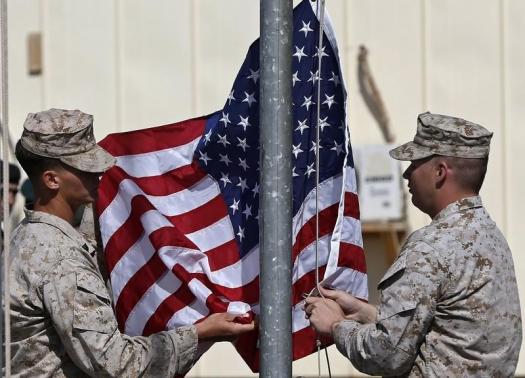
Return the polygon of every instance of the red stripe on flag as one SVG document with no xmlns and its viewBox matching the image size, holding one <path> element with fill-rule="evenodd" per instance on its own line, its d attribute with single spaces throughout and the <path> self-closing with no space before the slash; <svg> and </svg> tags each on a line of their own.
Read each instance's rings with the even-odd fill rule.
<svg viewBox="0 0 525 378">
<path fill-rule="evenodd" d="M 228 287 L 217 283 L 211 282 L 209 278 L 203 273 L 194 273 L 188 272 L 181 264 L 177 264 L 172 268 L 172 272 L 183 282 L 188 283 L 193 279 L 196 279 L 203 283 L 206 287 L 212 291 L 214 295 L 223 297 L 229 301 L 242 301 L 249 304 L 257 303 L 259 295 L 259 279 L 258 277 L 249 282 L 246 283 L 239 287 Z M 221 307 L 219 308 L 212 308 L 213 312 L 224 312 Z"/>
<path fill-rule="evenodd" d="M 240 259 L 240 254 L 238 245 L 236 239 L 232 239 L 232 240 L 206 252 L 206 254 L 208 257 L 210 268 L 213 271 L 219 270 L 233 264 L 238 262 Z"/>
<path fill-rule="evenodd" d="M 121 167 L 115 166 L 102 177 L 98 191 L 99 197 L 97 201 L 97 208 L 100 214 L 106 209 L 118 194 L 119 186 L 122 181 L 127 179 L 131 180 L 146 194 L 156 196 L 165 196 L 190 188 L 208 175 L 200 167 L 198 161 L 193 161 L 192 164 L 181 167 L 165 173 L 159 176 L 141 177 L 134 177 L 125 172 Z"/>
<path fill-rule="evenodd" d="M 126 132 L 111 134 L 98 143 L 99 145 L 115 157 L 146 153 L 174 147 L 186 144 L 202 136 L 208 117 L 200 117 L 180 122 L 144 129 Z"/>
<path fill-rule="evenodd" d="M 292 305 L 295 305 L 303 300 L 304 300 L 303 294 L 309 294 L 312 289 L 316 287 L 316 278 L 315 269 L 305 274 L 292 285 Z M 326 265 L 322 265 L 324 266 L 319 266 L 319 276 L 321 280 L 326 270 Z"/>
<path fill-rule="evenodd" d="M 166 267 L 157 254 L 154 254 L 151 259 L 134 274 L 125 285 L 118 298 L 115 307 L 115 311 L 120 330 L 124 333 L 124 326 L 131 311 L 146 292 L 158 279 L 166 271 Z"/>
<path fill-rule="evenodd" d="M 173 224 L 184 234 L 189 234 L 207 227 L 226 217 L 228 213 L 226 205 L 221 195 L 218 195 L 204 205 L 182 214 L 176 216 L 166 217 Z"/>
<path fill-rule="evenodd" d="M 189 305 L 194 301 L 195 297 L 189 289 L 184 283 L 178 290 L 170 295 L 160 304 L 152 315 L 148 320 L 144 328 L 143 335 L 147 336 L 161 331 L 167 329 L 167 324 L 174 314 L 178 311 Z"/>
<path fill-rule="evenodd" d="M 359 203 L 357 194 L 350 192 L 345 192 L 344 214 L 344 216 L 348 216 L 356 219 L 360 219 Z"/>
<path fill-rule="evenodd" d="M 296 241 L 292 249 L 292 261 L 294 261 L 300 252 L 305 248 L 316 240 L 316 218 L 314 216 L 305 223 L 297 234 Z M 319 214 L 319 238 L 334 231 L 334 227 L 337 219 L 339 203 L 336 203 L 322 210 Z"/>
<path fill-rule="evenodd" d="M 106 263 L 108 272 L 111 273 L 115 266 L 122 257 L 137 240 L 137 236 L 141 235 L 145 232 L 140 218 L 145 212 L 152 210 L 156 210 L 146 197 L 142 196 L 136 196 L 131 201 L 131 213 L 126 221 L 109 239 L 106 246 Z M 197 247 L 175 227 L 159 229 L 150 235 L 150 240 L 153 234 L 160 233 L 161 234 L 169 232 L 165 239 L 169 240 L 170 245 L 191 249 L 196 249 Z M 164 245 L 161 240 L 157 244 Z"/>
<path fill-rule="evenodd" d="M 348 267 L 363 273 L 366 273 L 366 264 L 365 255 L 363 249 L 359 246 L 349 243 L 341 242 L 340 245 L 338 261 L 338 266 L 344 267 Z"/>
</svg>

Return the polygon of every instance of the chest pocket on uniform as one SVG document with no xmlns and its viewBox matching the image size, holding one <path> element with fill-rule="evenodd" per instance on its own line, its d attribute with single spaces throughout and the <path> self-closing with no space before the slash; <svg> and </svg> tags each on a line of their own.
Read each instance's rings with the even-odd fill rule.
<svg viewBox="0 0 525 378">
<path fill-rule="evenodd" d="M 111 301 L 106 287 L 101 279 L 93 274 L 85 273 L 76 275 L 77 285 L 75 296 L 74 315 L 73 324 L 73 328 L 79 330 L 87 330 L 105 333 L 112 333 L 116 330 L 117 326 L 116 320 L 111 305 Z"/>
<path fill-rule="evenodd" d="M 377 318 L 378 322 L 398 314 L 405 312 L 409 315 L 409 311 L 413 310 L 418 306 L 412 295 L 412 287 L 405 274 L 407 254 L 405 253 L 400 255 L 387 271 L 379 283 L 378 288 L 381 292 L 381 306 L 379 306 Z"/>
</svg>

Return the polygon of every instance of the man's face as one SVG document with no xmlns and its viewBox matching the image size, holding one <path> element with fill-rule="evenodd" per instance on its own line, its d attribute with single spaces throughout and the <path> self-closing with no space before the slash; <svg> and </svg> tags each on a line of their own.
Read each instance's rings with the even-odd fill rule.
<svg viewBox="0 0 525 378">
<path fill-rule="evenodd" d="M 412 203 L 423 212 L 430 215 L 434 209 L 435 179 L 436 175 L 436 171 L 433 157 L 429 157 L 423 159 L 412 161 L 410 165 L 403 174 L 404 179 L 408 180 L 408 185 L 409 191 L 412 196 Z"/>
<path fill-rule="evenodd" d="M 100 175 L 99 173 L 92 173 L 84 172 L 68 166 L 65 166 L 58 171 L 61 179 L 61 188 L 60 190 L 63 197 L 76 208 L 81 205 L 82 205 L 94 202 L 97 196 L 97 192 L 99 183 Z"/>
</svg>

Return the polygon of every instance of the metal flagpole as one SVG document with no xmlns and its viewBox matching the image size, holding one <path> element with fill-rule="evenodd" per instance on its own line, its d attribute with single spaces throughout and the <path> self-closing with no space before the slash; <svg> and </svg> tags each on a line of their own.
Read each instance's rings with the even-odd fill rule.
<svg viewBox="0 0 525 378">
<path fill-rule="evenodd" d="M 292 163 L 291 159 L 292 129 L 292 30 L 292 0 L 260 0 L 260 22 L 261 26 L 260 49 L 260 174 L 260 259 L 261 263 L 260 284 L 260 377 L 291 377 L 292 370 L 291 315 L 291 280 L 292 214 Z"/>
<path fill-rule="evenodd" d="M 3 196 L 3 270 L 0 281 L 4 280 L 3 303 L 4 327 L 0 331 L 0 337 L 4 333 L 5 363 L 4 377 L 10 377 L 11 373 L 10 364 L 10 347 L 9 296 L 9 244 L 10 228 L 8 198 L 8 187 L 9 179 L 8 175 L 9 145 L 8 120 L 8 88 L 7 84 L 8 76 L 7 66 L 8 62 L 7 43 L 7 0 L 0 0 L 0 38 L 1 50 L 0 65 L 1 69 L 0 116 L 0 128 L 2 136 L 3 176 L 2 184 Z M 0 353 L 0 366 L 2 366 L 4 353 Z M 2 288 L 0 286 L 0 293 Z"/>
</svg>

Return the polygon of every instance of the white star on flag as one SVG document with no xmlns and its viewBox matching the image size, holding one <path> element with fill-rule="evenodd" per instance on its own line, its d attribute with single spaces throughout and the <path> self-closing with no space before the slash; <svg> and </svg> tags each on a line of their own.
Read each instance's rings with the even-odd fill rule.
<svg viewBox="0 0 525 378">
<path fill-rule="evenodd" d="M 220 158 L 220 162 L 223 162 L 227 167 L 232 162 L 229 158 L 227 154 L 223 154 L 225 155 L 219 153 Z"/>
<path fill-rule="evenodd" d="M 298 121 L 299 125 L 298 126 L 295 130 L 295 131 L 299 130 L 302 136 L 303 133 L 303 130 L 307 129 L 310 127 L 305 123 L 309 120 L 307 119 L 302 120 L 304 121 Z M 307 110 L 308 108 L 309 104 L 308 106 L 307 104 Z M 305 99 L 306 101 L 306 98 Z M 304 103 L 303 104 L 304 106 Z"/>
<path fill-rule="evenodd" d="M 259 78 L 259 70 L 254 71 L 251 69 L 249 69 L 251 74 L 246 78 L 251 79 L 256 83 Z"/>
<path fill-rule="evenodd" d="M 203 161 L 204 164 L 207 165 L 207 162 L 212 159 L 208 157 L 207 153 L 202 153 L 202 151 L 199 151 L 200 155 L 199 160 Z"/>
<path fill-rule="evenodd" d="M 233 101 L 237 99 L 234 96 L 234 91 L 232 88 L 232 90 L 228 96 L 227 98 L 228 102 L 228 105 L 231 105 L 231 101 Z"/>
<path fill-rule="evenodd" d="M 232 123 L 231 122 L 229 119 L 229 114 L 227 113 L 222 112 L 222 116 L 220 120 L 219 121 L 219 122 L 223 122 L 225 127 L 227 127 L 228 123 Z"/>
<path fill-rule="evenodd" d="M 242 148 L 245 153 L 247 148 L 251 147 L 247 144 L 246 139 L 247 138 L 240 139 L 242 138 L 237 137 L 239 143 L 236 145 Z"/>
<path fill-rule="evenodd" d="M 222 144 L 225 148 L 231 142 L 227 141 L 227 136 L 226 134 L 221 136 L 222 135 L 218 134 L 217 135 L 219 139 L 219 140 L 216 142 Z"/>
<path fill-rule="evenodd" d="M 310 22 L 306 23 L 303 20 L 302 22 L 303 26 L 299 31 L 304 33 L 306 39 L 308 33 L 314 30 L 310 28 Z"/>
<path fill-rule="evenodd" d="M 243 102 L 247 102 L 250 108 L 253 103 L 257 102 L 255 98 L 255 93 L 248 94 L 247 92 L 244 92 L 246 97 L 241 101 Z"/>
<path fill-rule="evenodd" d="M 335 96 L 336 95 L 328 96 L 326 93 L 324 94 L 326 99 L 322 104 L 327 104 L 329 109 L 331 109 L 331 107 L 333 104 L 337 104 L 337 103 L 334 98 Z"/>
<path fill-rule="evenodd" d="M 299 50 L 298 46 L 294 46 L 296 50 L 296 51 L 293 55 L 293 56 L 297 57 L 299 62 L 300 62 L 302 57 L 307 57 L 308 55 L 304 53 L 304 46 L 300 49 Z"/>
<path fill-rule="evenodd" d="M 299 154 L 299 153 L 304 152 L 300 147 L 302 145 L 298 144 L 297 146 L 293 145 L 292 144 L 293 149 L 292 154 L 294 154 L 295 158 L 297 159 L 297 158 Z"/>
<path fill-rule="evenodd" d="M 221 178 L 219 180 L 223 182 L 225 188 L 228 183 L 232 184 L 227 173 L 221 172 Z"/>
<path fill-rule="evenodd" d="M 244 131 L 246 131 L 246 128 L 252 125 L 249 122 L 249 116 L 246 116 L 246 118 L 242 117 L 244 116 L 239 116 L 240 118 L 240 122 L 237 124 L 243 127 Z"/>
<path fill-rule="evenodd" d="M 309 106 L 314 105 L 312 104 L 316 104 L 311 100 L 312 96 L 306 97 L 307 96 L 302 96 L 304 97 L 304 101 L 302 105 L 300 106 L 305 106 L 308 112 L 309 109 Z"/>
</svg>

